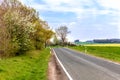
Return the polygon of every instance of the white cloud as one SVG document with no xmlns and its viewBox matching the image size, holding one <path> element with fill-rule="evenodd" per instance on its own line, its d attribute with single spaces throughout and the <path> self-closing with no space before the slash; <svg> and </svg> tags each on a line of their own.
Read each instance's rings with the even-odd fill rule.
<svg viewBox="0 0 120 80">
<path fill-rule="evenodd" d="M 76 22 L 72 22 L 68 25 L 71 26 L 72 26 L 76 24 Z"/>
<path fill-rule="evenodd" d="M 69 34 L 67 37 L 68 41 L 73 42 L 75 38 L 71 35 Z"/>
<path fill-rule="evenodd" d="M 45 3 L 50 5 L 51 6 L 58 6 L 62 4 L 62 3 L 66 3 L 67 4 L 71 2 L 71 0 L 43 0 Z"/>
<path fill-rule="evenodd" d="M 78 22 L 71 22 L 68 24 L 68 28 L 71 29 L 75 28 L 75 27 L 77 23 Z"/>
<path fill-rule="evenodd" d="M 100 6 L 105 8 L 101 10 L 97 9 L 93 0 L 75 0 L 77 1 L 73 0 L 41 0 L 45 3 L 43 4 L 35 3 L 35 1 L 33 0 L 19 0 L 23 3 L 28 4 L 28 6 L 30 6 L 38 10 L 39 12 L 39 10 L 42 11 L 46 11 L 61 12 L 72 12 L 76 14 L 78 18 L 85 17 L 81 15 L 85 13 L 88 12 L 86 13 L 91 13 L 95 15 L 102 14 L 108 14 L 116 12 L 117 11 L 109 10 L 112 8 L 118 10 L 120 10 L 119 2 L 120 2 L 119 0 L 116 1 L 112 0 L 96 0 L 97 3 L 99 3 L 99 5 L 102 5 Z M 89 8 L 84 8 L 84 6 L 86 6 Z"/>
<path fill-rule="evenodd" d="M 58 7 L 62 6 L 73 7 L 74 6 L 75 7 L 80 5 L 80 1 L 82 0 L 75 0 L 77 1 L 71 0 L 41 0 L 44 1 L 47 5 L 55 7 L 57 6 Z"/>
<path fill-rule="evenodd" d="M 74 22 L 70 22 L 66 23 L 68 22 L 62 22 L 64 23 L 59 23 L 60 25 L 58 27 L 62 25 L 64 25 L 68 27 L 68 29 L 72 29 L 74 27 L 76 27 L 74 26 L 78 23 Z"/>
<path fill-rule="evenodd" d="M 34 3 L 36 2 L 33 0 L 20 0 L 21 2 L 26 4 L 38 10 L 47 11 L 62 12 L 72 12 L 78 15 L 78 17 L 82 14 L 80 13 L 88 12 L 92 12 L 94 14 L 99 14 L 97 13 L 102 14 L 108 14 L 114 11 L 109 9 L 111 9 L 120 10 L 120 6 L 119 3 L 120 5 L 120 0 L 115 0 L 117 1 L 111 0 L 96 0 L 97 4 L 98 2 L 100 6 L 105 8 L 102 10 L 97 9 L 95 5 L 95 2 L 92 0 L 83 0 L 85 1 L 81 0 L 75 0 L 77 1 L 73 0 L 42 0 L 45 4 Z M 85 6 L 89 7 L 87 9 L 83 7 Z"/>
<path fill-rule="evenodd" d="M 69 7 L 63 6 L 59 6 L 55 5 L 57 6 L 53 5 L 55 6 L 51 5 L 44 4 L 40 4 L 34 3 L 36 4 L 32 4 L 31 7 L 35 8 L 35 9 L 43 11 L 47 11 L 60 12 L 73 12 L 74 13 L 79 12 L 83 12 L 83 9 L 74 7 Z"/>
<path fill-rule="evenodd" d="M 34 0 L 20 0 L 19 1 L 23 3 L 21 4 L 24 4 L 28 6 L 33 7 L 31 6 L 35 4 Z"/>
<path fill-rule="evenodd" d="M 111 9 L 113 9 L 120 10 L 120 0 L 98 0 L 99 3 L 106 8 Z"/>
<path fill-rule="evenodd" d="M 21 2 L 27 4 L 29 7 L 29 5 L 34 8 L 38 10 L 45 11 L 61 12 L 72 12 L 76 14 L 80 13 L 84 13 L 82 12 L 86 9 L 82 8 L 83 3 L 87 2 L 85 3 L 89 4 L 87 3 L 91 4 L 89 0 L 89 3 L 87 0 L 85 1 L 79 0 L 81 1 L 77 0 L 78 1 L 70 0 L 44 0 L 42 1 L 46 4 L 39 4 L 34 2 L 34 0 L 21 0 Z"/>
</svg>

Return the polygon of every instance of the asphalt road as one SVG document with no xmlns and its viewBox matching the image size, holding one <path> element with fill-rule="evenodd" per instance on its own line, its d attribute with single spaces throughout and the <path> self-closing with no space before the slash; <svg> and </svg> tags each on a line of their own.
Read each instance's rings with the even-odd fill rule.
<svg viewBox="0 0 120 80">
<path fill-rule="evenodd" d="M 113 63 L 106 60 L 105 60 L 91 56 L 75 51 L 69 49 L 63 48 L 54 48 L 54 50 L 58 58 L 63 65 L 66 70 L 72 78 L 74 80 L 120 80 L 120 65 L 118 64 Z"/>
</svg>

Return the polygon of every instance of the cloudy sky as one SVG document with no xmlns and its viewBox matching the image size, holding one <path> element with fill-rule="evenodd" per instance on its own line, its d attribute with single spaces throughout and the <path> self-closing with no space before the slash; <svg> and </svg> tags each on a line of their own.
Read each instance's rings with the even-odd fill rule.
<svg viewBox="0 0 120 80">
<path fill-rule="evenodd" d="M 68 39 L 71 41 L 76 40 L 74 39 L 85 40 L 97 39 L 106 38 L 120 38 L 120 0 L 20 0 L 23 4 L 27 4 L 26 5 L 34 8 L 38 11 L 40 15 L 39 15 L 42 19 L 47 21 L 51 27 L 52 29 L 56 29 L 58 27 L 62 25 L 67 25 L 69 29 L 71 32 L 72 33 L 68 35 Z"/>
</svg>

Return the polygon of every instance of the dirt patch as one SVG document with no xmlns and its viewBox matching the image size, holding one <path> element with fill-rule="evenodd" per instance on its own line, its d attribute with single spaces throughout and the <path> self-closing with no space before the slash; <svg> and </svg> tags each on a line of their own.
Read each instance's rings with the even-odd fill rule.
<svg viewBox="0 0 120 80">
<path fill-rule="evenodd" d="M 53 53 L 52 52 L 51 57 L 48 64 L 48 80 L 68 80 L 68 79 L 64 72 L 57 61 Z"/>
</svg>

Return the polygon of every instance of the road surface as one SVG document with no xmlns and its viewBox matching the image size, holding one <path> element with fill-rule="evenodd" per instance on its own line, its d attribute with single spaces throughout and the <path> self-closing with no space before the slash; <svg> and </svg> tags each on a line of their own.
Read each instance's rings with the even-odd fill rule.
<svg viewBox="0 0 120 80">
<path fill-rule="evenodd" d="M 59 60 L 62 64 L 68 73 L 69 75 L 72 79 L 70 80 L 120 80 L 120 65 L 118 64 L 113 63 L 106 60 L 105 60 L 91 56 L 75 51 L 69 49 L 63 48 L 54 48 L 54 51 Z"/>
</svg>

